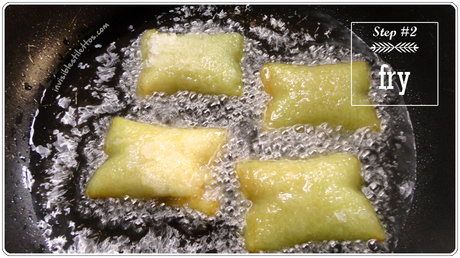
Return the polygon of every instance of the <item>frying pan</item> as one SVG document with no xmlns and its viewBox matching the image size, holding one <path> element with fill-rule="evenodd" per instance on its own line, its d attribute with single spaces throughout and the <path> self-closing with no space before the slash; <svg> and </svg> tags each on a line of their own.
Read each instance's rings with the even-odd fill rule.
<svg viewBox="0 0 460 258">
<path fill-rule="evenodd" d="M 37 154 L 30 150 L 29 139 L 32 121 L 40 102 L 46 101 L 42 95 L 45 88 L 53 87 L 55 80 L 53 76 L 57 74 L 63 62 L 68 59 L 72 49 L 84 39 L 91 35 L 106 22 L 110 27 L 99 39 L 101 45 L 106 45 L 113 41 L 137 35 L 142 31 L 144 22 L 175 7 L 164 5 L 140 6 L 119 6 L 115 5 L 97 6 L 57 6 L 51 5 L 39 6 L 9 5 L 4 9 L 5 17 L 5 96 L 5 125 L 4 224 L 4 250 L 9 253 L 32 253 L 49 252 L 37 226 L 37 207 L 24 179 L 28 175 L 24 167 L 33 167 Z M 397 5 L 393 6 L 387 5 L 326 5 L 322 6 L 254 6 L 260 13 L 286 15 L 306 9 L 318 11 L 333 22 L 339 21 L 349 28 L 351 21 L 439 21 L 440 46 L 439 107 L 407 107 L 412 121 L 417 149 L 417 177 L 412 206 L 401 234 L 395 252 L 408 253 L 453 253 L 457 248 L 456 221 L 455 121 L 455 55 L 455 33 L 456 9 L 449 5 Z M 423 83 L 423 78 L 414 84 L 419 85 L 420 95 L 430 86 Z M 402 60 L 388 60 L 396 68 Z M 423 64 L 423 57 L 410 61 L 414 63 Z M 137 31 L 131 31 L 127 29 L 131 24 Z M 70 78 L 71 81 L 85 80 L 83 78 Z M 41 137 L 51 135 L 45 130 Z M 405 96 L 407 102 L 411 102 L 411 96 Z"/>
</svg>

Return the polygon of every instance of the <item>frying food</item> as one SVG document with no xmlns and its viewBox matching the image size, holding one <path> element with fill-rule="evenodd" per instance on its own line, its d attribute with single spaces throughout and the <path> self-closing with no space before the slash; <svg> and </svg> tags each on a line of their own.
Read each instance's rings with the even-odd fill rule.
<svg viewBox="0 0 460 258">
<path fill-rule="evenodd" d="M 226 138 L 226 130 L 213 128 L 202 128 L 194 129 L 172 128 L 151 125 L 116 117 L 113 121 L 105 139 L 104 152 L 109 156 L 105 163 L 96 170 L 87 187 L 86 194 L 91 198 L 104 198 L 109 197 L 122 198 L 128 195 L 134 198 L 163 198 L 170 203 L 187 204 L 192 208 L 196 209 L 206 214 L 212 214 L 218 206 L 218 201 L 214 199 L 206 199 L 203 195 L 205 186 L 210 183 L 211 177 L 210 167 L 219 152 Z"/>
<path fill-rule="evenodd" d="M 243 38 L 239 33 L 218 34 L 192 33 L 181 35 L 161 33 L 155 30 L 148 30 L 141 38 L 141 50 L 144 68 L 139 76 L 137 92 L 142 98 L 155 91 L 172 94 L 178 91 L 185 90 L 206 94 L 223 94 L 231 96 L 240 96 L 242 92 L 242 70 L 239 64 L 243 54 Z"/>
<path fill-rule="evenodd" d="M 380 128 L 380 123 L 373 106 L 351 106 L 351 100 L 353 96 L 353 105 L 368 105 L 372 104 L 367 94 L 369 90 L 369 82 L 368 67 L 365 62 L 354 62 L 352 63 L 341 63 L 328 65 L 306 66 L 272 63 L 265 64 L 261 69 L 260 76 L 265 90 L 272 98 L 268 105 L 264 118 L 264 125 L 268 128 L 277 128 L 291 126 L 299 124 L 309 124 L 316 126 L 325 123 L 335 126 L 341 125 L 343 129 L 353 131 L 363 127 L 368 127 L 377 132 Z"/>
<path fill-rule="evenodd" d="M 246 198 L 252 201 L 253 205 L 248 212 L 246 219 L 246 227 L 244 233 L 246 247 L 250 252 L 267 251 L 274 251 L 311 241 L 336 240 L 362 240 L 375 239 L 383 241 L 385 237 L 382 227 L 369 201 L 360 190 L 361 184 L 360 165 L 356 156 L 343 153 L 335 153 L 330 155 L 301 160 L 244 161 L 236 163 L 236 169 L 241 185 L 241 189 Z"/>
</svg>

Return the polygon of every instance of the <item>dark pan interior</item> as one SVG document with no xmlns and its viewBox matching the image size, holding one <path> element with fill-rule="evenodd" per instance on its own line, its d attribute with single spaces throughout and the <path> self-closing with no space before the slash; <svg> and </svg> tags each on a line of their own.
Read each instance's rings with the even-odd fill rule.
<svg viewBox="0 0 460 258">
<path fill-rule="evenodd" d="M 5 135 L 4 211 L 4 250 L 11 253 L 49 252 L 36 226 L 37 218 L 30 192 L 23 185 L 23 166 L 30 167 L 31 153 L 29 145 L 30 128 L 35 111 L 38 107 L 44 89 L 52 86 L 52 76 L 57 74 L 61 64 L 69 55 L 74 46 L 94 33 L 102 24 L 107 23 L 113 28 L 126 28 L 131 25 L 140 30 L 133 32 L 133 37 L 143 30 L 142 24 L 156 15 L 172 9 L 171 6 L 68 6 L 34 6 L 10 5 L 5 8 Z M 456 248 L 455 137 L 455 34 L 453 30 L 455 23 L 455 8 L 449 5 L 427 6 L 357 6 L 312 6 L 349 27 L 350 21 L 439 21 L 440 51 L 439 107 L 408 107 L 414 130 L 417 148 L 417 182 L 412 206 L 405 226 L 395 251 L 403 253 L 452 253 Z M 269 13 L 289 13 L 298 8 L 294 6 L 261 6 L 259 10 Z M 119 32 L 115 29 L 105 31 L 101 44 L 106 45 L 118 38 Z M 424 92 L 424 84 L 420 82 L 420 94 Z M 423 64 L 424 61 L 415 59 L 410 62 Z M 393 60 L 392 65 L 397 66 L 398 60 Z"/>
</svg>

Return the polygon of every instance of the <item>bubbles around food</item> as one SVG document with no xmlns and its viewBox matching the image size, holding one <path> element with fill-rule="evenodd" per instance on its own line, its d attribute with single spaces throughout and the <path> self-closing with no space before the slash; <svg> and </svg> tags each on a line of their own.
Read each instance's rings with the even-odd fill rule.
<svg viewBox="0 0 460 258">
<path fill-rule="evenodd" d="M 39 224 L 50 250 L 56 253 L 242 253 L 247 252 L 241 235 L 245 222 L 244 216 L 252 204 L 241 195 L 234 165 L 237 159 L 253 158 L 264 160 L 284 158 L 301 159 L 332 152 L 346 152 L 356 155 L 362 164 L 361 172 L 364 180 L 362 191 L 371 202 L 385 229 L 387 242 L 379 243 L 372 241 L 337 241 L 309 242 L 279 251 L 283 253 L 312 252 L 386 252 L 394 250 L 400 230 L 410 207 L 415 179 L 415 150 L 409 117 L 404 107 L 376 107 L 377 115 L 381 122 L 381 132 L 375 132 L 364 128 L 352 133 L 344 133 L 340 128 L 322 124 L 318 126 L 300 125 L 269 131 L 261 131 L 261 118 L 269 98 L 262 90 L 259 71 L 263 64 L 273 62 L 307 65 L 331 64 L 353 60 L 367 61 L 371 66 L 371 83 L 370 98 L 376 105 L 400 102 L 391 92 L 378 91 L 378 66 L 383 62 L 376 57 L 353 52 L 345 45 L 328 39 L 335 28 L 317 21 L 314 16 L 309 18 L 296 13 L 289 17 L 279 17 L 258 12 L 257 7 L 245 6 L 222 7 L 208 6 L 183 6 L 156 17 L 156 30 L 165 33 L 240 33 L 244 38 L 244 51 L 241 65 L 243 72 L 243 93 L 241 97 L 230 97 L 223 95 L 205 95 L 182 90 L 172 95 L 156 92 L 142 100 L 136 94 L 137 79 L 142 69 L 141 55 L 139 46 L 141 34 L 127 45 L 119 45 L 116 41 L 97 50 L 104 51 L 96 57 L 95 61 L 78 70 L 91 71 L 92 75 L 89 84 L 69 85 L 68 90 L 55 98 L 55 123 L 50 126 L 51 141 L 40 143 L 31 142 L 32 149 L 40 154 L 38 167 L 29 169 L 34 178 L 31 182 L 42 215 Z M 119 199 L 92 200 L 83 195 L 88 182 L 94 172 L 108 157 L 102 150 L 104 136 L 114 115 L 141 122 L 184 128 L 189 127 L 225 128 L 229 130 L 229 139 L 223 147 L 225 153 L 212 167 L 214 174 L 211 184 L 218 189 L 220 207 L 215 216 L 207 216 L 187 207 L 166 205 L 159 200 Z M 38 116 L 48 109 L 41 107 L 32 128 L 38 133 L 43 118 Z M 77 101 L 76 92 L 87 97 Z"/>
</svg>

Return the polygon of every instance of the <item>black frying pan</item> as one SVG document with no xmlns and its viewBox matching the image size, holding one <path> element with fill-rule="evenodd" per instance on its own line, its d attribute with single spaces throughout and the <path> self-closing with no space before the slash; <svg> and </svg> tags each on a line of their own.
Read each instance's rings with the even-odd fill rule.
<svg viewBox="0 0 460 258">
<path fill-rule="evenodd" d="M 63 61 L 68 60 L 71 50 L 82 40 L 93 34 L 104 23 L 110 24 L 110 30 L 106 31 L 100 39 L 100 44 L 105 46 L 113 41 L 133 38 L 142 31 L 146 21 L 157 15 L 173 8 L 169 6 L 32 6 L 11 5 L 5 8 L 5 136 L 6 150 L 5 154 L 4 207 L 5 232 L 4 245 L 6 251 L 10 253 L 35 252 L 48 252 L 36 224 L 38 212 L 30 193 L 24 186 L 24 167 L 33 167 L 36 159 L 28 144 L 32 119 L 42 97 L 43 90 L 54 85 L 53 77 L 61 67 Z M 257 10 L 263 13 L 285 15 L 304 8 L 312 8 L 332 17 L 348 27 L 351 21 L 437 21 L 440 25 L 440 99 L 438 107 L 408 107 L 413 125 L 417 148 L 417 180 L 412 207 L 395 252 L 451 253 L 456 249 L 455 218 L 455 125 L 455 39 L 453 30 L 455 22 L 455 9 L 447 4 L 438 6 L 315 6 L 311 7 L 279 6 L 257 6 Z M 46 137 L 51 134 L 45 129 L 38 137 Z M 388 60 L 395 68 L 401 60 Z M 420 80 L 420 93 L 424 92 L 424 84 Z M 131 24 L 137 31 L 131 32 L 127 29 Z M 423 63 L 423 59 L 410 61 Z M 69 80 L 85 80 L 80 77 Z"/>
</svg>

